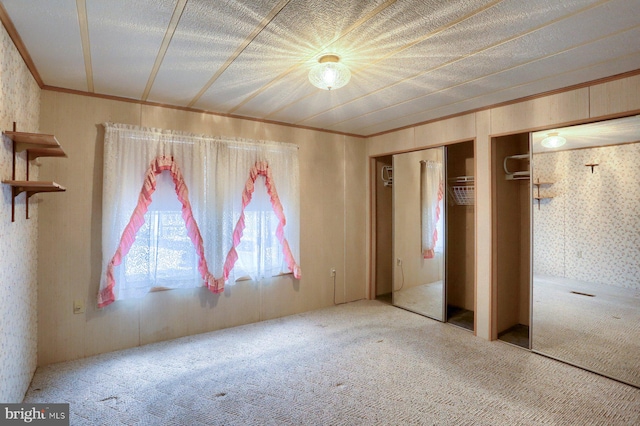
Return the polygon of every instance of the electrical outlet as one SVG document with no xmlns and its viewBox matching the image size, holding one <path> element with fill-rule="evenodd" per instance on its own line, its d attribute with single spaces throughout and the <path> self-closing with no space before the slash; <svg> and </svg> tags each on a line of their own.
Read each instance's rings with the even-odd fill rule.
<svg viewBox="0 0 640 426">
<path fill-rule="evenodd" d="M 76 314 L 80 314 L 85 313 L 85 308 L 84 301 L 82 300 L 74 300 L 73 303 L 73 313 Z"/>
<path fill-rule="evenodd" d="M 336 270 L 335 268 L 331 268 L 330 271 L 330 277 L 333 278 L 336 276 Z"/>
</svg>

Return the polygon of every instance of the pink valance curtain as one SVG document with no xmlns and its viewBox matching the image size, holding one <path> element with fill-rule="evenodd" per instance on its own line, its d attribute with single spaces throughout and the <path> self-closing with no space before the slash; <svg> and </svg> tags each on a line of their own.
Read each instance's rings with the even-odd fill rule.
<svg viewBox="0 0 640 426">
<path fill-rule="evenodd" d="M 135 276 L 130 272 L 136 268 L 122 264 L 145 221 L 145 216 L 155 196 L 156 180 L 163 173 L 169 173 L 187 233 L 196 253 L 197 263 L 192 279 L 216 292 L 222 292 L 227 279 L 232 284 L 240 275 L 256 279 L 291 272 L 300 279 L 300 269 L 296 261 L 299 250 L 299 192 L 297 147 L 291 144 L 210 137 L 116 124 L 105 124 L 105 159 L 103 193 L 103 273 L 98 300 L 99 306 L 105 306 L 117 299 L 140 296 L 158 285 L 149 272 L 150 278 Z M 253 242 L 258 247 L 278 243 L 279 250 L 269 249 L 254 262 L 239 249 L 245 229 L 262 228 L 268 229 L 274 228 L 261 237 L 269 240 Z M 264 226 L 260 218 L 274 225 Z M 239 251 L 241 260 L 236 267 Z M 166 280 L 161 286 L 168 287 Z"/>
</svg>

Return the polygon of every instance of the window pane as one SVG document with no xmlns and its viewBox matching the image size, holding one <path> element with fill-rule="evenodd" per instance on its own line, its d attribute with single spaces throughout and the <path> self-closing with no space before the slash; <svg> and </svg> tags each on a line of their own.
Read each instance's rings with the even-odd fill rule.
<svg viewBox="0 0 640 426">
<path fill-rule="evenodd" d="M 258 198 L 251 201 L 245 212 L 245 227 L 241 241 L 237 248 L 238 260 L 234 268 L 235 279 L 248 276 L 256 279 L 273 276 L 286 271 L 281 245 L 276 236 L 276 231 L 278 224 L 278 219 L 272 209 L 271 204 L 263 199 Z M 259 196 L 264 194 L 258 193 Z"/>
<path fill-rule="evenodd" d="M 136 287 L 143 285 L 151 288 L 159 286 L 173 288 L 198 286 L 200 281 L 197 269 L 197 257 L 193 244 L 188 236 L 185 224 L 180 211 L 148 211 L 145 215 L 145 223 L 141 228 L 129 253 L 124 260 L 126 282 Z"/>
<path fill-rule="evenodd" d="M 156 212 L 158 216 L 158 252 L 156 266 L 158 280 L 183 279 L 188 279 L 193 276 L 195 268 L 197 264 L 195 250 L 187 232 L 185 224 L 180 212 Z"/>
</svg>

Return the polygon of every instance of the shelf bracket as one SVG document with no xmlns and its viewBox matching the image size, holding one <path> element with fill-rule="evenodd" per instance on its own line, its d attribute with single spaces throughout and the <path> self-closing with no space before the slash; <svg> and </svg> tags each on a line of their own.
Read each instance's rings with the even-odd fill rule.
<svg viewBox="0 0 640 426">
<path fill-rule="evenodd" d="M 40 157 L 67 157 L 54 136 L 34 133 L 17 132 L 17 124 L 13 121 L 13 132 L 4 132 L 2 133 L 12 141 L 12 180 L 2 180 L 2 183 L 11 186 L 12 203 L 11 210 L 12 222 L 15 222 L 15 213 L 16 197 L 23 192 L 25 192 L 25 213 L 26 219 L 29 219 L 29 199 L 35 194 L 42 192 L 61 192 L 67 189 L 54 182 L 32 181 L 29 180 L 30 170 L 30 161 Z M 20 181 L 16 180 L 16 168 L 17 162 L 16 157 L 21 151 L 26 151 L 26 181 Z"/>
<path fill-rule="evenodd" d="M 32 192 L 20 187 L 12 186 L 12 222 L 15 222 L 15 198 L 23 192 L 26 194 L 25 199 L 25 218 L 29 220 L 29 198 L 38 192 Z"/>
<path fill-rule="evenodd" d="M 12 180 L 16 180 L 16 143 L 13 139 L 12 142 Z M 19 192 L 15 193 L 17 188 L 13 187 L 12 188 L 12 222 L 15 222 L 15 199 Z M 17 124 L 14 120 L 13 125 L 13 132 L 17 132 Z"/>
<path fill-rule="evenodd" d="M 15 199 L 17 195 L 16 192 L 16 188 L 12 187 L 11 190 L 12 190 L 12 194 L 11 213 L 11 222 L 15 222 Z"/>
</svg>

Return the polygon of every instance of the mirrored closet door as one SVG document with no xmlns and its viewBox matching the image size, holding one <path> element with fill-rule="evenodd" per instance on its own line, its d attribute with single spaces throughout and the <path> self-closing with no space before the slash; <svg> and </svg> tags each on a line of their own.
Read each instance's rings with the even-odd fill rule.
<svg viewBox="0 0 640 426">
<path fill-rule="evenodd" d="M 533 192 L 532 225 L 532 350 L 635 386 L 640 386 L 640 182 L 638 171 L 640 163 L 640 116 L 532 133 L 532 188 Z"/>
<path fill-rule="evenodd" d="M 446 206 L 444 198 L 445 188 L 445 149 L 440 147 L 396 155 L 393 156 L 393 260 L 392 303 L 397 306 L 440 321 L 445 321 L 445 294 L 444 290 L 445 252 L 444 248 L 445 234 L 445 212 Z"/>
</svg>

